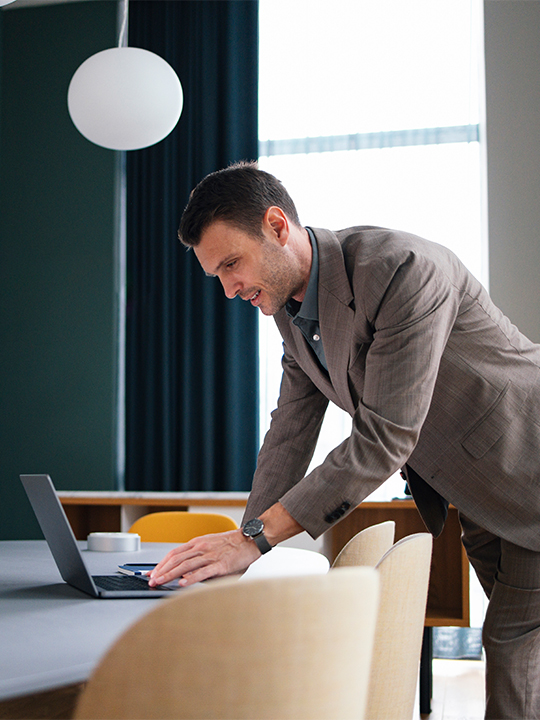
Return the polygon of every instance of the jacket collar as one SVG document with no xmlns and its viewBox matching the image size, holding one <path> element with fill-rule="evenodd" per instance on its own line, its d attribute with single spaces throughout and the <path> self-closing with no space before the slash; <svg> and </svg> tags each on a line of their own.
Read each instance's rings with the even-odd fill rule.
<svg viewBox="0 0 540 720">
<path fill-rule="evenodd" d="M 317 239 L 319 251 L 319 293 L 323 289 L 330 295 L 334 296 L 336 300 L 348 307 L 354 299 L 346 269 L 342 247 L 335 233 L 324 229 L 312 229 Z"/>
</svg>

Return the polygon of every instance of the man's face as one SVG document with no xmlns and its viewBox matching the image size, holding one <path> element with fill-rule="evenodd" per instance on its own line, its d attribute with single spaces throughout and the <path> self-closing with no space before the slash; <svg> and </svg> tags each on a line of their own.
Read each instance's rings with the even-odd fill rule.
<svg viewBox="0 0 540 720">
<path fill-rule="evenodd" d="M 294 256 L 278 237 L 271 227 L 263 225 L 261 238 L 254 238 L 246 232 L 227 222 L 215 221 L 202 234 L 200 243 L 194 247 L 194 251 L 206 274 L 220 279 L 227 297 L 231 299 L 238 295 L 244 300 L 248 301 L 266 315 L 274 315 L 285 305 L 287 301 L 301 290 L 304 281 Z"/>
</svg>

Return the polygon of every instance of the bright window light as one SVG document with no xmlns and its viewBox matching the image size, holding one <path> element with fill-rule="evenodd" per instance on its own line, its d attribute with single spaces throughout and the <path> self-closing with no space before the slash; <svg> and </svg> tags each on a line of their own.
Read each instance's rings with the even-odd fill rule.
<svg viewBox="0 0 540 720">
<path fill-rule="evenodd" d="M 259 166 L 277 176 L 295 199 L 302 224 L 336 230 L 355 225 L 378 225 L 412 232 L 450 247 L 482 282 L 487 283 L 487 256 L 483 228 L 481 147 L 478 138 L 481 90 L 481 2 L 477 0 L 321 0 L 260 0 L 260 54 L 259 135 L 261 150 Z M 273 320 L 260 315 L 260 359 L 261 441 L 267 429 L 278 397 L 281 374 L 281 340 Z M 351 419 L 336 407 L 330 405 L 312 465 L 320 464 L 328 452 L 350 433 Z M 395 479 L 378 489 L 375 499 L 388 499 L 403 489 L 403 481 Z M 342 148 L 345 141 L 367 149 L 308 151 L 304 148 Z M 434 141 L 432 137 L 446 137 L 442 129 L 458 129 L 447 141 Z M 415 130 L 397 139 L 395 131 Z M 464 131 L 471 141 L 459 141 Z M 305 138 L 324 140 L 306 144 Z M 385 134 L 393 136 L 391 144 Z"/>
</svg>

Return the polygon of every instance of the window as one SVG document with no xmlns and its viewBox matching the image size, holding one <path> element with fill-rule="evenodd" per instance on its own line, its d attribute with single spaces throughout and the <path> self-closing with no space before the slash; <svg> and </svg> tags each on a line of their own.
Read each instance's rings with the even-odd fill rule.
<svg viewBox="0 0 540 720">
<path fill-rule="evenodd" d="M 475 0 L 332 0 L 260 0 L 260 166 L 280 178 L 295 200 L 302 224 L 338 229 L 353 225 L 378 225 L 407 230 L 450 247 L 485 285 L 487 280 L 487 255 L 482 228 L 482 168 L 479 129 L 481 86 L 481 2 Z M 272 319 L 260 316 L 261 397 L 261 440 L 268 428 L 271 410 L 275 407 L 281 374 L 281 341 Z M 350 431 L 350 418 L 333 406 L 329 408 L 312 465 L 318 464 Z M 403 490 L 403 481 L 395 480 L 376 492 L 384 500 Z"/>
</svg>

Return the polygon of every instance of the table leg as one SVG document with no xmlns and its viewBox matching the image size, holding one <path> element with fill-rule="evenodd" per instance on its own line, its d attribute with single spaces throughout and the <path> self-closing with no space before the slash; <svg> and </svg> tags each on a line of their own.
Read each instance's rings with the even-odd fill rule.
<svg viewBox="0 0 540 720">
<path fill-rule="evenodd" d="M 424 629 L 420 665 L 419 696 L 420 712 L 422 715 L 431 713 L 431 705 L 433 685 L 432 665 L 433 651 L 433 627 L 425 627 Z"/>
</svg>

